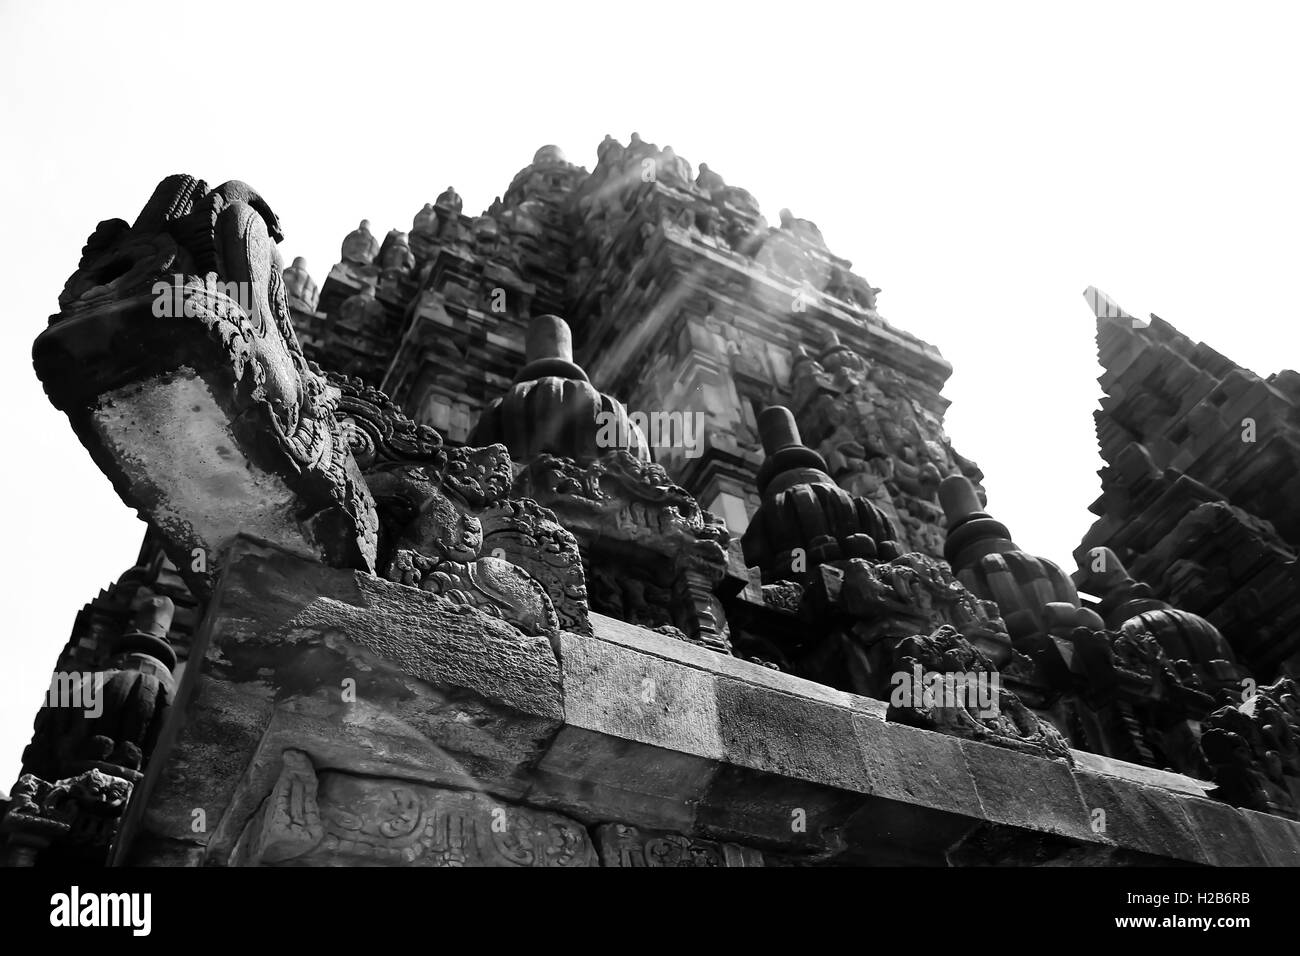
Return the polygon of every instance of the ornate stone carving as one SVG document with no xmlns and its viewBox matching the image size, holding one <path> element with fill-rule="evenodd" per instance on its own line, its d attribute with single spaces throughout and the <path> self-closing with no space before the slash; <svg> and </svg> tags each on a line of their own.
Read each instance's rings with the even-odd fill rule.
<svg viewBox="0 0 1300 956">
<path fill-rule="evenodd" d="M 242 837 L 233 862 L 246 865 L 367 865 L 449 867 L 479 866 L 582 867 L 597 865 L 595 852 L 583 826 L 558 814 L 500 803 L 485 794 L 450 791 L 404 781 L 362 777 L 331 771 L 316 772 L 307 754 L 289 749 L 283 753 L 283 770 L 264 808 Z"/>
<path fill-rule="evenodd" d="M 712 590 L 725 575 L 727 532 L 719 520 L 701 509 L 693 496 L 672 482 L 663 468 L 650 462 L 646 441 L 621 404 L 592 388 L 584 371 L 572 361 L 571 334 L 566 322 L 551 314 L 532 319 L 527 336 L 527 361 L 508 392 L 485 411 L 469 435 L 470 442 L 502 442 L 521 466 L 511 494 L 535 500 L 578 540 L 590 585 L 589 598 L 597 609 L 637 624 L 678 627 L 691 639 L 720 651 L 727 648 L 725 621 Z"/>
<path fill-rule="evenodd" d="M 132 792 L 133 780 L 91 769 L 75 776 L 50 783 L 31 774 L 24 774 L 13 788 L 7 811 L 0 821 L 0 832 L 4 837 L 2 866 L 34 866 L 38 855 L 52 846 L 71 853 L 66 857 L 85 863 L 102 864 L 104 856 L 114 837 Z"/>
<path fill-rule="evenodd" d="M 1029 710 L 1015 694 L 1003 687 L 998 669 L 951 625 L 942 625 L 931 634 L 906 637 L 894 646 L 891 698 L 888 719 L 988 744 L 1072 762 L 1067 743 L 1056 728 Z"/>
<path fill-rule="evenodd" d="M 1221 691 L 1238 692 L 1249 672 L 1238 664 L 1234 651 L 1215 626 L 1198 615 L 1174 608 L 1169 602 L 1156 598 L 1150 586 L 1133 579 L 1111 549 L 1100 547 L 1092 549 L 1078 576 L 1088 589 L 1102 597 L 1097 609 L 1108 627 L 1131 639 L 1143 634 L 1154 638 L 1177 669 L 1195 672 L 1194 683 L 1211 694 Z"/>
<path fill-rule="evenodd" d="M 1219 789 L 1216 795 L 1233 804 L 1300 820 L 1300 690 L 1292 678 L 1282 678 L 1268 686 L 1262 687 L 1242 704 L 1220 708 L 1206 719 L 1199 744 Z"/>
<path fill-rule="evenodd" d="M 560 628 L 578 633 L 592 633 L 587 611 L 587 587 L 577 539 L 558 522 L 553 513 L 527 498 L 502 500 L 491 505 L 479 514 L 483 530 L 483 551 L 517 565 L 539 582 L 547 592 L 558 618 Z"/>
<path fill-rule="evenodd" d="M 1010 641 L 995 603 L 978 598 L 955 579 L 945 564 L 915 551 L 882 564 L 859 558 L 819 567 L 817 576 L 804 594 L 800 615 L 818 629 L 805 631 L 790 647 L 802 673 L 826 683 L 869 696 L 888 699 L 895 647 L 904 639 L 929 634 L 947 624 L 997 667 L 1011 659 Z"/>
<path fill-rule="evenodd" d="M 1080 627 L 1103 629 L 1105 624 L 1096 613 L 1082 606 L 1077 592 L 1070 578 L 1054 562 L 1027 554 L 1015 546 L 1006 527 L 985 513 L 970 479 L 955 474 L 943 480 L 938 493 L 949 522 L 944 553 L 960 581 L 979 597 L 997 602 L 1013 639 L 1057 629 Z"/>
<path fill-rule="evenodd" d="M 595 837 L 599 850 L 601 866 L 610 867 L 647 867 L 656 868 L 679 867 L 752 867 L 765 865 L 764 854 L 760 851 L 734 844 L 695 838 L 667 832 L 649 831 L 621 823 L 610 823 L 596 828 Z"/>
<path fill-rule="evenodd" d="M 897 556 L 896 532 L 888 517 L 866 500 L 843 491 L 826 472 L 826 464 L 822 457 L 802 444 L 792 413 L 782 406 L 765 408 L 758 419 L 766 459 L 756 479 L 762 502 L 741 539 L 746 563 L 760 567 L 765 584 L 784 579 L 802 583 L 812 579 L 818 565 L 842 559 Z"/>
<path fill-rule="evenodd" d="M 425 589 L 504 618 L 530 634 L 550 633 L 560 626 L 587 633 L 586 590 L 577 544 L 548 511 L 530 501 L 508 500 L 512 476 L 508 453 L 500 444 L 481 448 L 446 448 L 436 429 L 410 421 L 384 393 L 354 378 L 330 376 L 340 393 L 339 413 L 353 451 L 376 500 L 381 519 L 380 572 L 389 579 Z"/>
<path fill-rule="evenodd" d="M 178 660 L 167 639 L 175 607 L 168 597 L 145 598 L 135 615 L 134 624 L 114 640 L 106 669 L 55 674 L 46 703 L 36 717 L 33 740 L 24 753 L 24 768 L 46 779 L 57 779 L 93 769 L 136 780 L 153 751 L 176 690 L 172 672 Z"/>
<path fill-rule="evenodd" d="M 307 366 L 291 323 L 278 251 L 279 223 L 263 199 L 244 183 L 230 182 L 212 190 L 195 177 L 180 175 L 163 180 L 133 226 L 116 219 L 99 224 L 60 299 L 62 309 L 34 345 L 34 363 L 52 402 L 67 413 L 74 429 L 123 499 L 158 529 L 169 555 L 199 597 L 208 594 L 219 557 L 236 533 L 249 533 L 340 566 L 373 568 L 376 520 L 371 499 L 341 436 L 325 381 Z"/>
<path fill-rule="evenodd" d="M 917 550 L 937 557 L 943 554 L 943 512 L 936 497 L 940 480 L 948 474 L 963 474 L 976 483 L 984 477 L 976 465 L 953 451 L 934 408 L 918 399 L 920 383 L 879 362 L 867 361 L 860 352 L 840 342 L 839 334 L 832 329 L 822 336 L 824 344 L 816 353 L 800 347 L 792 371 L 792 405 L 806 441 L 826 458 L 831 476 L 850 493 L 866 498 L 893 520 L 902 551 Z M 827 291 L 840 297 L 865 295 L 858 287 L 859 279 L 841 268 Z M 874 308 L 874 291 L 867 287 Z"/>
<path fill-rule="evenodd" d="M 570 458 L 583 465 L 614 448 L 624 448 L 642 460 L 649 461 L 648 447 L 640 429 L 631 422 L 623 404 L 592 387 L 585 372 L 572 361 L 572 337 L 568 325 L 556 315 L 545 315 L 534 318 L 529 325 L 526 346 L 527 364 L 516 374 L 512 387 L 484 411 L 468 438 L 469 444 L 503 443 L 521 463 L 545 452 Z"/>
<path fill-rule="evenodd" d="M 720 519 L 701 508 L 691 494 L 673 483 L 661 466 L 639 459 L 618 448 L 582 467 L 571 459 L 542 453 L 524 465 L 515 479 L 513 495 L 533 499 L 554 513 L 561 524 L 577 537 L 589 566 L 590 596 L 595 608 L 650 626 L 673 623 L 695 641 L 717 650 L 727 649 L 725 618 L 712 590 L 727 572 L 726 546 L 731 537 Z M 602 568 L 602 553 L 614 564 Z M 597 588 L 596 575 L 602 575 L 604 588 Z"/>
</svg>

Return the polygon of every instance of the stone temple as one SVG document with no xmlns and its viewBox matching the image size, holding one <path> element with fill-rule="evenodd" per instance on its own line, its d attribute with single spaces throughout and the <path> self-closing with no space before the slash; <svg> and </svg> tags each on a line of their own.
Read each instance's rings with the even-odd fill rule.
<svg viewBox="0 0 1300 956">
<path fill-rule="evenodd" d="M 121 498 L 149 524 L 137 562 L 78 612 L 0 822 L 0 856 L 7 865 L 780 866 L 867 865 L 1300 865 L 1300 374 L 1287 370 L 1263 380 L 1156 318 L 1139 321 L 1090 288 L 1105 397 L 1095 419 L 1104 465 L 1095 523 L 1066 568 L 1017 548 L 1012 530 L 985 511 L 984 474 L 944 434 L 946 363 L 937 350 L 882 318 L 875 288 L 828 248 L 815 224 L 783 210 L 772 225 L 745 189 L 633 134 L 627 145 L 607 136 L 589 173 L 546 145 L 477 218 L 450 186 L 417 208 L 409 232 L 361 221 L 318 286 L 301 259 L 284 268 L 271 202 L 243 183 L 166 177 L 135 218 L 98 224 L 33 349 L 36 375 Z"/>
</svg>

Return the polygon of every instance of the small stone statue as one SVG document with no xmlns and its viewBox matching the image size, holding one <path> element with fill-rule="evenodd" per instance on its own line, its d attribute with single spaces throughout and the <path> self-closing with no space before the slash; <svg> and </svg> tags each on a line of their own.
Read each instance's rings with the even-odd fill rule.
<svg viewBox="0 0 1300 956">
<path fill-rule="evenodd" d="M 817 245 L 825 249 L 825 243 L 819 228 L 812 221 L 795 217 L 789 209 L 783 209 L 779 212 L 781 228 Z"/>
<path fill-rule="evenodd" d="M 684 186 L 690 183 L 692 178 L 690 164 L 684 159 L 676 155 L 671 146 L 665 146 L 659 157 L 660 177 L 667 181 L 677 183 Z"/>
<path fill-rule="evenodd" d="M 432 204 L 426 203 L 413 219 L 412 232 L 418 234 L 437 235 L 437 215 Z"/>
<path fill-rule="evenodd" d="M 363 267 L 372 265 L 379 251 L 379 243 L 370 231 L 370 224 L 368 220 L 362 220 L 357 229 L 350 233 L 343 242 L 342 249 L 342 261 Z"/>
<path fill-rule="evenodd" d="M 716 190 L 724 189 L 726 185 L 722 177 L 712 170 L 710 168 L 707 163 L 701 163 L 699 169 L 699 173 L 696 179 L 696 186 L 711 193 Z"/>
<path fill-rule="evenodd" d="M 315 311 L 319 297 L 319 288 L 309 274 L 304 257 L 296 257 L 292 265 L 284 270 L 283 277 L 287 296 L 290 306 L 305 311 Z"/>
<path fill-rule="evenodd" d="M 451 185 L 444 192 L 439 195 L 435 201 L 435 208 L 448 211 L 457 216 L 461 213 L 463 206 L 463 201 L 459 195 Z"/>
<path fill-rule="evenodd" d="M 607 133 L 597 149 L 598 162 L 604 163 L 608 157 L 608 164 L 617 164 L 621 162 L 625 149 L 621 143 Z"/>
<path fill-rule="evenodd" d="M 379 263 L 384 276 L 397 276 L 409 273 L 416 263 L 406 233 L 393 229 L 388 234 L 383 245 Z"/>
</svg>

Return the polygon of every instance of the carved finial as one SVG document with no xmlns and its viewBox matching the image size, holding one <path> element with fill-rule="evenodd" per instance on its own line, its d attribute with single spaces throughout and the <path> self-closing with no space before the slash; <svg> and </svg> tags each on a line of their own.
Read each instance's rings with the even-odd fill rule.
<svg viewBox="0 0 1300 956">
<path fill-rule="evenodd" d="M 566 163 L 566 157 L 562 150 L 557 146 L 549 144 L 539 148 L 534 155 L 533 160 L 533 165 L 554 165 Z"/>
<path fill-rule="evenodd" d="M 641 460 L 649 460 L 649 452 L 643 434 L 630 421 L 623 405 L 593 388 L 584 370 L 572 361 L 572 332 L 561 317 L 548 314 L 532 318 L 525 335 L 526 364 L 516 375 L 510 389 L 483 412 L 467 439 L 472 444 L 503 443 L 517 461 L 527 460 L 543 452 L 565 456 L 580 461 L 592 461 L 611 448 L 624 447 Z"/>
<path fill-rule="evenodd" d="M 558 316 L 550 314 L 535 317 L 531 322 L 526 333 L 526 361 L 530 363 L 543 359 L 560 359 L 567 362 L 572 362 L 573 356 L 571 331 L 567 323 Z"/>
<path fill-rule="evenodd" d="M 762 499 L 759 509 L 742 537 L 742 551 L 747 564 L 760 567 L 765 584 L 780 580 L 805 581 L 816 566 L 831 561 L 855 557 L 896 556 L 896 531 L 889 518 L 871 503 L 840 488 L 829 474 L 823 456 L 803 444 L 793 413 L 785 406 L 770 406 L 759 412 L 758 427 L 766 458 L 755 479 Z M 796 548 L 807 558 L 795 560 Z"/>
<path fill-rule="evenodd" d="M 585 371 L 572 361 L 572 333 L 566 322 L 558 316 L 550 314 L 533 317 L 525 334 L 526 363 L 515 376 L 514 383 L 520 383 L 551 377 L 590 382 Z"/>
<path fill-rule="evenodd" d="M 1135 583 L 1114 551 L 1106 547 L 1097 547 L 1090 550 L 1089 555 L 1091 560 L 1086 568 L 1088 584 L 1097 593 L 1102 596 L 1125 584 Z"/>
<path fill-rule="evenodd" d="M 784 448 L 795 446 L 803 447 L 799 431 L 792 412 L 784 406 L 770 406 L 762 410 L 758 418 L 758 426 L 764 451 L 769 457 Z"/>
<path fill-rule="evenodd" d="M 136 610 L 132 627 L 119 638 L 114 647 L 114 652 L 118 654 L 129 653 L 143 654 L 155 658 L 170 670 L 176 667 L 177 657 L 167 638 L 173 620 L 175 608 L 172 600 L 164 596 L 151 596 Z"/>
<path fill-rule="evenodd" d="M 974 517 L 988 517 L 984 512 L 973 484 L 963 475 L 953 475 L 944 479 L 940 484 L 938 491 L 939 500 L 950 529 Z M 1009 536 L 1009 531 L 999 524 L 1000 528 Z"/>
<path fill-rule="evenodd" d="M 1071 579 L 1053 562 L 1024 552 L 1012 541 L 1007 527 L 984 512 L 973 484 L 964 475 L 950 475 L 939 484 L 938 497 L 947 519 L 947 533 L 943 554 L 963 584 L 979 597 L 997 602 L 1012 638 L 1044 632 L 1060 627 L 1103 627 L 1101 617 L 1083 607 Z"/>
</svg>

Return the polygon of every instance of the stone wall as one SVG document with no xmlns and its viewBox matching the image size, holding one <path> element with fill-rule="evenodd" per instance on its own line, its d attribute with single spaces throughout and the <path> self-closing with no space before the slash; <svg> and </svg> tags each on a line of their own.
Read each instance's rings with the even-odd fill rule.
<svg viewBox="0 0 1300 956">
<path fill-rule="evenodd" d="M 205 623 L 200 654 L 180 682 L 178 729 L 165 740 L 124 828 L 123 861 L 142 865 L 707 866 L 887 864 L 1137 864 L 1300 865 L 1300 824 L 1206 800 L 1203 785 L 1188 778 L 1081 753 L 1073 766 L 885 721 L 885 705 L 596 616 L 593 634 L 524 641 L 479 612 L 461 613 L 436 596 L 317 565 L 249 540 L 238 543 Z"/>
</svg>

